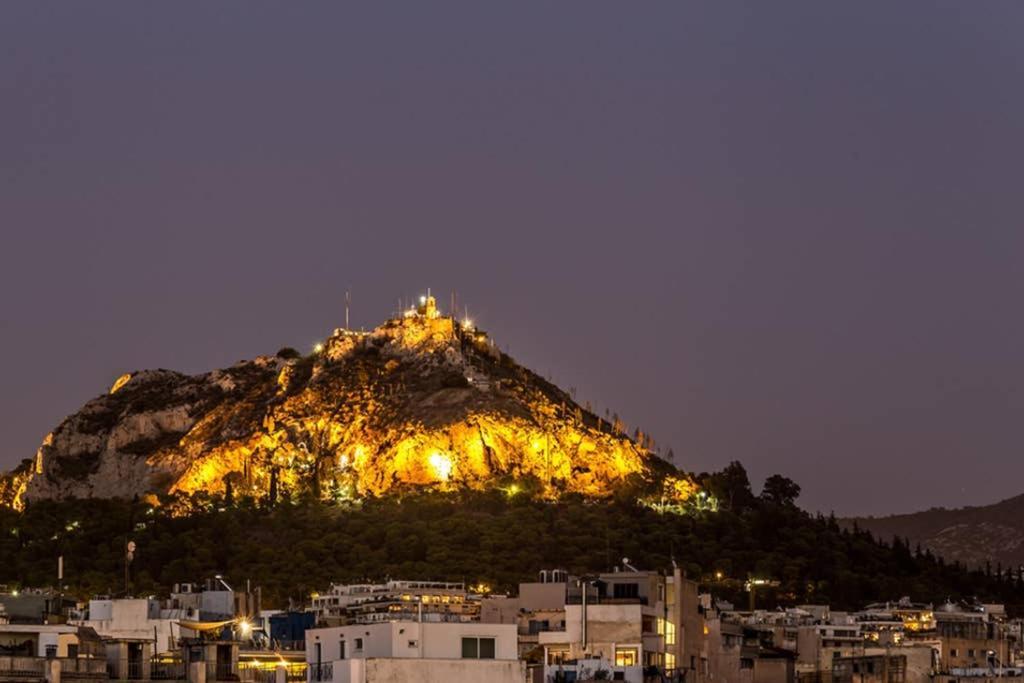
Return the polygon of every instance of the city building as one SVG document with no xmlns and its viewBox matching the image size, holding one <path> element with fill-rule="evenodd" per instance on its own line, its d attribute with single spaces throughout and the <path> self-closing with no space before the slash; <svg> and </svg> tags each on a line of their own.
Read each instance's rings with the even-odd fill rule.
<svg viewBox="0 0 1024 683">
<path fill-rule="evenodd" d="M 252 589 L 246 581 L 246 590 L 236 590 L 229 585 L 224 577 L 218 575 L 201 583 L 175 583 L 166 607 L 171 610 L 183 610 L 196 615 L 200 621 L 211 621 L 241 618 L 254 619 L 260 612 L 261 592 L 259 588 Z"/>
<path fill-rule="evenodd" d="M 393 621 L 386 623 L 360 624 L 312 629 L 306 632 L 306 657 L 309 683 L 378 683 L 407 680 L 422 683 L 464 683 L 483 681 L 498 683 L 522 683 L 525 677 L 525 664 L 518 659 L 516 626 L 508 624 L 408 621 Z"/>
<path fill-rule="evenodd" d="M 51 683 L 59 683 L 62 678 L 68 680 L 105 680 L 108 676 L 108 668 L 102 643 L 98 635 L 91 629 L 63 624 L 8 624 L 0 624 L 0 682 L 41 683 L 45 680 Z"/>
<path fill-rule="evenodd" d="M 698 596 L 696 583 L 683 578 L 680 569 L 667 576 L 657 572 L 639 571 L 625 563 L 625 570 L 568 580 L 565 613 L 560 630 L 539 631 L 538 640 L 544 651 L 544 680 L 606 676 L 611 679 L 642 683 L 646 672 L 685 677 L 691 681 L 700 681 L 709 673 L 703 607 Z"/>
<path fill-rule="evenodd" d="M 328 591 L 314 594 L 311 599 L 312 607 L 318 624 L 333 625 L 379 623 L 396 620 L 448 621 L 465 623 L 479 620 L 481 600 L 481 595 L 469 591 L 463 583 L 394 580 L 379 584 L 332 585 Z"/>
</svg>

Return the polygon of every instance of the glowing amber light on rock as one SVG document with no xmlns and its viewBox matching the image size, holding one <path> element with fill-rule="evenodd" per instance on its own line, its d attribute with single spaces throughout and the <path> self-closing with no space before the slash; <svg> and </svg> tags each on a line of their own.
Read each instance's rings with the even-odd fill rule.
<svg viewBox="0 0 1024 683">
<path fill-rule="evenodd" d="M 125 385 L 132 379 L 133 375 L 132 373 L 126 373 L 122 375 L 114 382 L 109 391 L 110 394 L 114 394 Z"/>
<path fill-rule="evenodd" d="M 436 452 L 430 455 L 428 461 L 432 470 L 438 479 L 442 481 L 448 481 L 452 473 L 453 465 L 450 457 L 440 453 Z"/>
</svg>

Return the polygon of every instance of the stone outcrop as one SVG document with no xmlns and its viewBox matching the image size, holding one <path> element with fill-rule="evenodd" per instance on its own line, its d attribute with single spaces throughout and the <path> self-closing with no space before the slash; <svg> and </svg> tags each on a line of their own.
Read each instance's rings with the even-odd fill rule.
<svg viewBox="0 0 1024 683">
<path fill-rule="evenodd" d="M 194 377 L 162 369 L 122 375 L 109 392 L 90 401 L 46 437 L 28 471 L 9 477 L 0 494 L 17 505 L 36 500 L 84 497 L 128 497 L 153 493 L 225 493 L 261 498 L 307 493 L 326 498 L 347 499 L 421 486 L 445 488 L 495 486 L 507 481 L 534 488 L 539 495 L 556 496 L 567 492 L 605 496 L 628 474 L 648 474 L 654 458 L 602 420 L 579 407 L 569 395 L 500 353 L 485 334 L 423 306 L 366 333 L 337 330 L 312 356 L 286 351 Z"/>
</svg>

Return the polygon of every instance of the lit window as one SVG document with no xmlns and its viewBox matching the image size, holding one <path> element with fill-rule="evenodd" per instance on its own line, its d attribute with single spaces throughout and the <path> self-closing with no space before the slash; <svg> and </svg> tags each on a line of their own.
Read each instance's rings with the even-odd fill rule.
<svg viewBox="0 0 1024 683">
<path fill-rule="evenodd" d="M 665 645 L 676 645 L 676 628 L 675 624 L 669 621 L 665 621 Z"/>
<path fill-rule="evenodd" d="M 665 667 L 668 672 L 674 671 L 676 667 L 676 658 L 675 654 L 669 653 L 665 653 Z"/>
<path fill-rule="evenodd" d="M 615 655 L 615 666 L 628 667 L 636 666 L 638 654 L 636 648 L 616 648 Z"/>
</svg>

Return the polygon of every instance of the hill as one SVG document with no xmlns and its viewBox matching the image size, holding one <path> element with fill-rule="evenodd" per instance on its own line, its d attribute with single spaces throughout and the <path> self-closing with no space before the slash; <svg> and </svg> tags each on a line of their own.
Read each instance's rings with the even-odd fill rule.
<svg viewBox="0 0 1024 683">
<path fill-rule="evenodd" d="M 516 485 L 552 499 L 572 492 L 602 498 L 628 477 L 661 478 L 675 469 L 649 452 L 650 440 L 638 432 L 629 438 L 620 423 L 597 417 L 568 394 L 499 351 L 487 335 L 470 324 L 440 315 L 433 298 L 423 298 L 419 306 L 367 333 L 338 329 L 309 356 L 288 349 L 194 377 L 163 369 L 126 373 L 107 391 L 61 422 L 44 440 L 35 457 L 0 482 L 0 497 L 16 507 L 32 501 L 96 497 L 158 496 L 164 494 L 225 493 L 262 498 L 309 492 L 316 498 L 343 501 L 421 487 L 449 489 Z M 673 487 L 682 496 L 693 492 L 691 485 Z"/>
<path fill-rule="evenodd" d="M 855 518 L 843 521 L 847 525 L 856 524 L 882 538 L 898 537 L 907 539 L 914 545 L 919 544 L 950 562 L 959 562 L 972 567 L 991 565 L 993 572 L 1001 567 L 1008 569 L 1024 565 L 1024 494 L 990 505 L 955 509 L 935 508 L 917 513 L 878 517 Z"/>
<path fill-rule="evenodd" d="M 429 296 L 417 307 L 367 333 L 338 329 L 309 356 L 289 349 L 193 377 L 165 369 L 128 373 L 49 433 L 36 455 L 0 480 L 0 582 L 36 586 L 52 584 L 57 556 L 65 557 L 67 591 L 80 596 L 122 592 L 124 545 L 130 538 L 138 547 L 131 573 L 131 593 L 165 592 L 173 583 L 221 574 L 262 584 L 270 605 L 282 606 L 332 582 L 404 577 L 483 582 L 505 590 L 545 568 L 561 567 L 573 572 L 607 571 L 624 556 L 649 569 L 668 569 L 674 561 L 719 596 L 743 603 L 745 581 L 763 577 L 771 584 L 757 590 L 764 606 L 825 601 L 840 609 L 902 596 L 934 602 L 950 596 L 976 596 L 1017 605 L 1024 602 L 1020 580 L 952 566 L 926 551 L 914 553 L 904 542 L 879 543 L 865 529 L 842 529 L 835 519 L 809 516 L 795 505 L 800 486 L 775 474 L 756 497 L 744 469 L 738 462 L 715 474 L 686 474 L 654 455 L 650 439 L 637 430 L 631 439 L 617 419 L 601 419 L 570 395 L 500 352 L 483 331 L 440 314 Z"/>
</svg>

